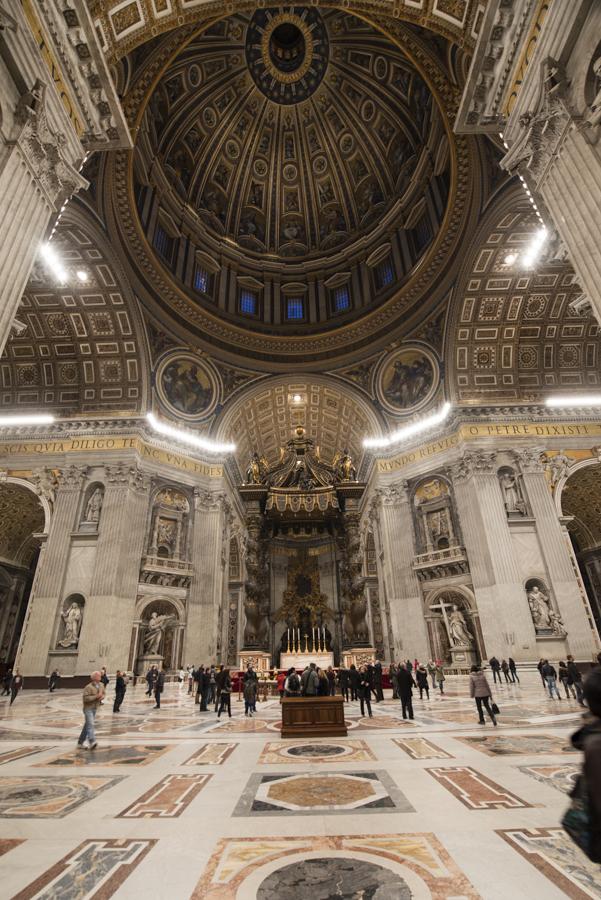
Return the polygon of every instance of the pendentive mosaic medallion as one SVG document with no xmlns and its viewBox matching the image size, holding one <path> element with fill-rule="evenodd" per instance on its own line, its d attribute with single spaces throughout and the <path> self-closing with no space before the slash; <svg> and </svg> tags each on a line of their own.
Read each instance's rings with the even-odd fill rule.
<svg viewBox="0 0 601 900">
<path fill-rule="evenodd" d="M 409 347 L 400 349 L 385 357 L 376 376 L 376 390 L 379 401 L 391 413 L 400 415 L 416 411 L 425 406 L 434 395 L 440 380 L 439 367 L 434 354 L 422 347 Z"/>
<path fill-rule="evenodd" d="M 201 420 L 211 415 L 219 399 L 219 390 L 217 377 L 209 363 L 200 360 L 193 354 L 176 352 L 168 354 L 160 361 L 156 371 L 156 387 L 160 400 L 166 408 L 176 419 Z"/>
</svg>

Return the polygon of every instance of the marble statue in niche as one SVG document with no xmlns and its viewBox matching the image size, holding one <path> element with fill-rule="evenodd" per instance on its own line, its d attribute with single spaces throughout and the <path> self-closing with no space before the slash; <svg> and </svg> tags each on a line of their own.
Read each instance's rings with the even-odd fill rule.
<svg viewBox="0 0 601 900">
<path fill-rule="evenodd" d="M 84 520 L 85 523 L 93 523 L 98 525 L 102 509 L 104 493 L 102 488 L 97 487 L 91 494 L 88 500 L 85 511 Z"/>
<path fill-rule="evenodd" d="M 498 476 L 500 485 L 502 491 L 505 510 L 508 515 L 515 514 L 526 515 L 526 506 L 522 494 L 517 475 L 509 468 L 499 470 Z"/>
<path fill-rule="evenodd" d="M 546 454 L 542 455 L 541 460 L 550 473 L 551 479 L 551 487 L 554 488 L 562 477 L 566 476 L 572 461 L 561 449 L 556 455 L 551 457 Z"/>
<path fill-rule="evenodd" d="M 65 648 L 77 647 L 78 644 L 82 618 L 82 611 L 80 605 L 74 601 L 70 606 L 61 613 L 61 617 L 64 623 L 64 633 L 62 639 L 58 641 L 58 646 Z"/>
<path fill-rule="evenodd" d="M 470 646 L 474 643 L 474 639 L 468 629 L 465 617 L 456 604 L 452 606 L 452 610 L 448 617 L 449 633 L 451 641 L 454 646 Z"/>
<path fill-rule="evenodd" d="M 159 615 L 154 611 L 147 623 L 143 641 L 143 651 L 144 655 L 158 655 L 163 636 L 169 624 L 176 621 L 176 616 L 167 614 Z"/>
<path fill-rule="evenodd" d="M 527 596 L 532 618 L 536 628 L 546 628 L 550 627 L 550 609 L 548 596 L 541 591 L 537 584 L 528 591 Z"/>
</svg>

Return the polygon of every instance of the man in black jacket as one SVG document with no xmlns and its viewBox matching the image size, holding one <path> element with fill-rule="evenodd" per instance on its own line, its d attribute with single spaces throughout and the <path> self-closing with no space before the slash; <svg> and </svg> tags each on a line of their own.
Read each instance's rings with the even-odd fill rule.
<svg viewBox="0 0 601 900">
<path fill-rule="evenodd" d="M 351 701 L 358 701 L 358 696 L 360 680 L 360 675 L 356 668 L 354 664 L 351 664 L 349 671 L 350 695 Z"/>
<path fill-rule="evenodd" d="M 413 719 L 414 715 L 412 703 L 412 688 L 416 686 L 413 676 L 405 667 L 400 666 L 397 675 L 398 691 L 402 707 L 402 715 L 404 719 L 408 718 Z"/>
<path fill-rule="evenodd" d="M 154 685 L 155 705 L 154 709 L 160 709 L 160 702 L 161 694 L 164 688 L 165 678 L 164 674 L 162 670 L 158 670 L 156 679 Z"/>
<path fill-rule="evenodd" d="M 377 660 L 374 665 L 373 672 L 374 686 L 376 698 L 376 702 L 380 702 L 384 700 L 383 689 L 383 674 L 381 662 Z"/>
<path fill-rule="evenodd" d="M 501 685 L 501 674 L 500 676 L 501 665 L 498 659 L 494 656 L 489 659 L 489 663 L 491 670 L 493 674 L 494 683 L 498 681 Z"/>
<path fill-rule="evenodd" d="M 199 680 L 200 692 L 200 703 L 199 712 L 208 711 L 207 704 L 210 690 L 211 678 L 210 669 L 207 667 L 203 669 Z"/>
<path fill-rule="evenodd" d="M 349 673 L 347 669 L 343 666 L 341 666 L 338 671 L 338 679 L 341 692 L 344 700 L 348 703 L 349 697 Z"/>
<path fill-rule="evenodd" d="M 115 690 L 115 696 L 113 708 L 113 712 L 115 713 L 120 711 L 120 707 L 124 699 L 126 691 L 126 683 L 124 675 L 119 669 L 116 673 Z"/>
<path fill-rule="evenodd" d="M 545 680 L 549 693 L 551 699 L 553 699 L 553 692 L 554 690 L 558 700 L 562 700 L 557 687 L 557 673 L 553 665 L 550 664 L 548 660 L 544 660 L 541 669 L 541 675 Z"/>
<path fill-rule="evenodd" d="M 583 699 L 583 694 L 582 675 L 576 664 L 572 655 L 567 655 L 568 685 L 573 685 L 576 692 L 577 700 L 580 706 L 585 706 Z"/>
</svg>

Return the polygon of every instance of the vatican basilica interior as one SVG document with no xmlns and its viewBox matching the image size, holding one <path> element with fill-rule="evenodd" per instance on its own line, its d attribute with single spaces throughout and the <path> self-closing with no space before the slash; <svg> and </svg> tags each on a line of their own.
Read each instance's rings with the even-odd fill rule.
<svg viewBox="0 0 601 900">
<path fill-rule="evenodd" d="M 239 0 L 0 0 L 0 677 L 6 693 L 0 699 L 0 893 L 7 898 L 202 898 L 432 900 L 601 897 L 601 872 L 560 825 L 583 757 L 568 739 L 583 720 L 581 688 L 559 677 L 559 707 L 539 661 L 572 661 L 585 678 L 601 650 L 601 4 L 596 0 L 309 0 L 305 5 Z M 277 675 L 313 664 L 328 672 L 341 709 L 336 731 L 286 730 L 286 699 Z M 85 750 L 80 739 L 82 691 L 96 670 L 107 674 L 106 696 Z M 373 714 L 364 715 L 361 690 L 342 704 L 345 672 L 381 664 Z M 199 666 L 230 671 L 231 717 L 207 704 Z M 470 694 L 471 667 L 483 667 L 499 712 L 483 729 Z M 398 663 L 412 671 L 414 712 L 406 719 L 394 675 Z M 258 702 L 249 704 L 244 673 L 254 669 Z M 121 673 L 128 692 L 111 706 Z M 427 700 L 417 676 L 425 665 Z"/>
</svg>

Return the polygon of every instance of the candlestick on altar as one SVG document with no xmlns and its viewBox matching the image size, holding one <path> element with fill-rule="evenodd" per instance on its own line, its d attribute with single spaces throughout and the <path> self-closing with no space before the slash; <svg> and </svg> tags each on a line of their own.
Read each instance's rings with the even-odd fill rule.
<svg viewBox="0 0 601 900">
<path fill-rule="evenodd" d="M 309 651 L 308 650 L 308 636 L 305 632 L 305 648 L 304 652 L 306 655 Z"/>
<path fill-rule="evenodd" d="M 288 626 L 287 631 L 287 653 L 290 654 L 290 629 Z"/>
<path fill-rule="evenodd" d="M 315 651 L 315 633 L 316 629 L 315 626 L 312 626 L 312 649 L 314 653 Z"/>
<path fill-rule="evenodd" d="M 297 652 L 301 653 L 301 641 L 300 628 L 301 627 L 297 628 Z"/>
</svg>

